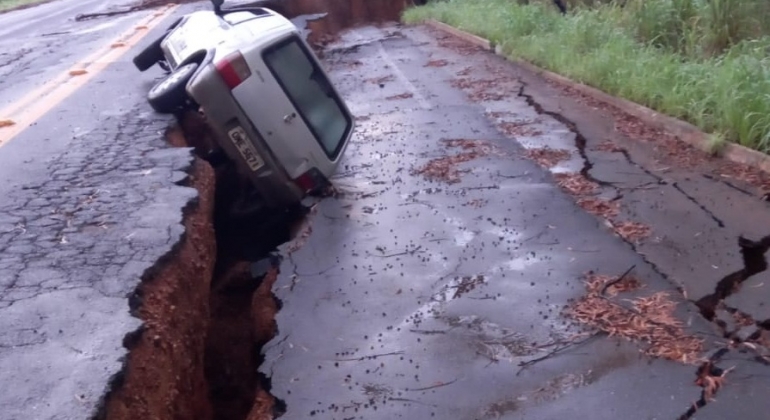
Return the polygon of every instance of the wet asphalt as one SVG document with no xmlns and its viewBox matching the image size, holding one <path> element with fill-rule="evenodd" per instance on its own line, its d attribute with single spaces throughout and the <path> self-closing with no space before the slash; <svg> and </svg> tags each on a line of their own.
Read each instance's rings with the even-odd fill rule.
<svg viewBox="0 0 770 420">
<path fill-rule="evenodd" d="M 766 215 L 766 203 L 721 181 L 710 184 L 696 172 L 660 167 L 650 151 L 619 136 L 605 117 L 561 96 L 548 85 L 488 52 L 438 46 L 444 36 L 422 27 L 358 27 L 327 47 L 324 60 L 358 120 L 357 132 L 334 181 L 339 195 L 314 207 L 304 235 L 281 249 L 286 255 L 275 291 L 283 306 L 277 317 L 279 335 L 266 346 L 262 372 L 271 378 L 272 394 L 287 404 L 286 418 L 362 419 L 427 418 L 475 419 L 628 418 L 640 419 L 719 418 L 738 415 L 759 420 L 770 407 L 762 395 L 770 371 L 749 352 L 732 351 L 718 363 L 732 369 L 724 395 L 689 417 L 682 417 L 701 396 L 693 365 L 641 357 L 641 344 L 600 336 L 569 345 L 581 330 L 559 315 L 563 307 L 584 294 L 582 277 L 588 271 L 617 276 L 633 265 L 646 293 L 666 291 L 679 302 L 677 315 L 688 331 L 704 339 L 704 358 L 725 344 L 719 329 L 702 317 L 692 301 L 708 294 L 725 274 L 742 268 L 737 241 L 739 233 L 759 239 Z M 650 239 L 629 242 L 614 234 L 604 221 L 585 212 L 554 184 L 553 173 L 583 172 L 603 182 L 599 195 L 622 199 L 621 219 L 639 221 L 653 227 Z M 458 139 L 484 145 L 488 153 L 458 165 L 459 183 L 427 180 L 418 170 L 433 160 L 464 152 L 445 141 Z M 526 149 L 546 146 L 568 150 L 572 157 L 548 171 L 521 156 Z M 476 86 L 495 80 L 486 95 L 459 90 L 458 73 Z M 590 148 L 607 139 L 621 142 L 629 154 L 603 152 Z M 501 121 L 525 124 L 529 130 L 507 137 L 495 128 Z M 579 147 L 578 135 L 590 143 Z"/>
<path fill-rule="evenodd" d="M 130 61 L 134 54 L 130 51 L 0 149 L 0 363 L 0 376 L 4 385 L 0 395 L 0 419 L 84 419 L 93 417 L 110 385 L 122 373 L 125 354 L 124 337 L 140 328 L 140 321 L 130 314 L 129 297 L 144 276 L 182 238 L 182 209 L 198 195 L 194 189 L 182 186 L 193 158 L 189 150 L 169 148 L 163 134 L 173 119 L 153 113 L 145 101 L 146 92 L 163 73 L 158 69 L 139 74 Z M 142 12 L 122 17 L 75 22 L 76 14 L 102 11 L 122 3 L 60 0 L 29 9 L 0 15 L 0 73 L 1 105 L 9 103 L 75 63 L 150 12 Z M 160 32 L 155 31 L 138 46 L 142 47 Z"/>
<path fill-rule="evenodd" d="M 707 339 L 706 355 L 723 344 L 718 328 L 703 319 L 690 301 L 712 293 L 720 278 L 742 268 L 736 237 L 742 233 L 755 240 L 767 233 L 766 204 L 735 181 L 665 167 L 642 145 L 619 138 L 605 118 L 565 99 L 548 86 L 488 53 L 455 51 L 435 44 L 440 35 L 425 28 L 358 27 L 326 50 L 328 67 L 358 119 L 358 131 L 334 180 L 339 196 L 322 201 L 309 216 L 307 235 L 281 249 L 286 257 L 275 293 L 283 304 L 277 320 L 280 334 L 266 347 L 262 371 L 271 380 L 273 394 L 288 404 L 284 418 L 547 419 L 564 417 L 589 418 L 677 419 L 700 397 L 694 366 L 640 357 L 639 345 L 601 336 L 563 347 L 583 332 L 558 315 L 565 304 L 584 294 L 581 276 L 588 270 L 616 276 L 632 265 L 649 292 L 669 291 L 681 301 L 678 314 L 690 331 Z M 171 119 L 152 113 L 144 101 L 145 92 L 161 74 L 157 68 L 143 75 L 131 66 L 129 53 L 0 150 L 0 375 L 7 386 L 0 394 L 1 419 L 89 418 L 122 367 L 123 338 L 140 325 L 130 314 L 127 297 L 148 270 L 179 241 L 182 209 L 196 194 L 181 185 L 191 160 L 190 151 L 168 149 L 161 136 Z M 122 4 L 61 0 L 0 16 L 0 109 L 63 70 L 149 12 L 75 23 L 74 16 Z M 593 177 L 618 184 L 623 191 L 622 217 L 645 222 L 654 229 L 651 239 L 637 243 L 625 242 L 556 187 L 551 174 L 520 155 L 527 148 L 546 144 L 569 149 L 573 157 L 552 172 L 580 172 L 589 158 Z M 768 370 L 749 353 L 730 352 L 719 364 L 732 370 L 716 399 L 691 418 L 765 418 Z M 484 155 L 459 165 L 459 183 L 432 182 L 412 171 L 435 159 L 464 152 L 441 140 L 482 141 Z M 766 305 L 767 273 L 759 273 L 725 301 L 761 320 L 770 318 Z M 472 100 L 451 81 L 470 67 L 473 80 L 498 79 L 502 100 Z M 625 146 L 630 157 L 590 149 L 576 150 L 574 129 L 534 108 L 526 95 L 544 110 L 566 116 L 593 145 L 609 137 Z M 528 122 L 536 132 L 509 138 L 494 127 L 500 118 Z M 445 67 L 425 67 L 428 60 L 448 60 Z M 601 194 L 616 195 L 616 187 L 606 187 Z"/>
<path fill-rule="evenodd" d="M 31 8 L 0 14 L 0 105 L 0 109 L 12 103 L 28 92 L 33 90 L 62 72 L 69 69 L 77 62 L 86 57 L 94 50 L 102 46 L 106 41 L 115 37 L 153 11 L 144 11 L 107 18 L 80 21 L 76 20 L 77 15 L 120 10 L 136 3 L 129 0 L 112 0 L 108 1 L 94 0 L 57 0 Z"/>
</svg>

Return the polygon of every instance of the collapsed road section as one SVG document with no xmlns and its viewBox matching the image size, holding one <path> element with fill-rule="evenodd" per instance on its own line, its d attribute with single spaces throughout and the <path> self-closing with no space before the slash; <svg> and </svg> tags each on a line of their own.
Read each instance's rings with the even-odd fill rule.
<svg viewBox="0 0 770 420">
<path fill-rule="evenodd" d="M 158 263 L 157 269 L 146 274 L 141 286 L 130 296 L 134 315 L 143 321 L 142 327 L 127 337 L 124 344 L 129 351 L 124 371 L 113 379 L 110 391 L 96 417 L 110 419 L 127 418 L 265 419 L 279 417 L 284 409 L 283 402 L 270 395 L 270 378 L 257 372 L 262 361 L 261 348 L 277 334 L 274 317 L 281 305 L 271 291 L 277 277 L 281 256 L 271 253 L 277 246 L 296 236 L 307 236 L 302 220 L 308 209 L 300 205 L 281 211 L 242 211 L 250 193 L 248 182 L 226 161 L 208 161 L 215 142 L 201 115 L 191 112 L 179 115 L 180 128 L 169 131 L 167 137 L 171 145 L 193 149 L 198 157 L 186 182 L 199 192 L 198 200 L 186 208 L 184 222 L 186 235 L 168 256 Z M 313 25 L 335 31 L 356 22 L 375 19 L 376 13 L 384 13 L 387 19 L 397 18 L 399 9 L 384 2 L 368 2 L 354 13 L 331 19 L 317 16 L 312 20 Z M 342 10 L 340 1 L 330 5 L 319 2 L 307 2 L 298 5 L 284 4 L 290 15 L 331 8 Z"/>
<path fill-rule="evenodd" d="M 317 35 L 313 38 L 362 124 L 335 181 L 335 198 L 319 203 L 306 223 L 299 223 L 307 209 L 286 213 L 271 232 L 242 232 L 257 221 L 224 217 L 237 194 L 238 178 L 221 168 L 217 173 L 217 262 L 210 287 L 207 338 L 201 354 L 207 401 L 196 411 L 217 418 L 391 418 L 395 417 L 552 418 L 578 412 L 602 413 L 610 403 L 609 419 L 622 412 L 665 418 L 689 418 L 707 406 L 730 370 L 717 367 L 726 352 L 707 338 L 711 328 L 656 268 L 635 252 L 634 242 L 650 234 L 628 224 L 616 239 L 600 228 L 549 181 L 548 175 L 487 119 L 488 113 L 456 90 L 495 77 L 494 89 L 521 92 L 524 86 L 514 78 L 504 79 L 487 65 L 471 73 L 462 60 L 474 51 L 415 28 L 366 26 L 345 32 L 339 37 Z M 579 307 L 598 330 L 583 330 L 560 318 L 566 302 L 586 303 L 581 280 L 586 272 L 619 272 L 634 266 L 635 287 L 624 290 L 632 305 L 603 296 L 614 282 L 609 280 L 594 297 L 622 315 L 607 324 L 590 304 Z M 577 128 L 553 126 L 565 121 L 542 119 L 531 97 L 482 93 L 476 99 L 506 102 L 508 116 L 528 120 L 514 125 L 521 137 L 551 135 L 557 144 L 574 135 Z M 647 345 L 642 351 L 663 360 L 639 361 L 635 344 L 594 339 L 608 333 Z M 591 170 L 584 137 L 580 146 L 584 174 Z M 186 142 L 193 141 L 206 127 L 187 128 Z M 447 77 L 441 81 L 422 77 L 425 68 Z M 464 86 L 453 86 L 452 74 L 471 78 Z M 581 189 L 586 186 L 561 178 L 558 185 Z M 276 255 L 267 255 L 273 247 L 292 238 Z M 419 220 L 419 228 L 405 231 L 402 225 Z M 129 393 L 113 400 L 148 398 Z M 600 395 L 619 395 L 609 403 Z M 698 358 L 720 349 L 703 361 Z"/>
<path fill-rule="evenodd" d="M 55 387 L 59 399 L 35 407 L 40 417 L 53 418 L 62 410 L 85 419 L 102 398 L 96 418 L 270 419 L 277 418 L 558 418 L 562 417 L 705 418 L 721 409 L 736 414 L 734 405 L 709 404 L 718 390 L 721 399 L 761 398 L 762 385 L 747 379 L 722 387 L 734 374 L 763 376 L 741 360 L 737 371 L 715 365 L 725 362 L 723 345 L 700 313 L 713 305 L 690 305 L 671 281 L 632 245 L 650 236 L 652 230 L 629 224 L 624 231 L 605 226 L 583 211 L 587 206 L 602 214 L 624 209 L 576 203 L 562 189 L 583 192 L 594 188 L 567 174 L 553 178 L 537 161 L 560 161 L 560 154 L 522 150 L 528 141 L 574 143 L 579 130 L 522 97 L 522 81 L 499 69 L 502 61 L 425 29 L 386 24 L 336 32 L 352 23 L 398 18 L 403 2 L 297 1 L 274 5 L 289 16 L 329 12 L 324 18 L 310 20 L 311 38 L 360 123 L 356 137 L 334 180 L 334 196 L 310 208 L 300 206 L 281 212 L 234 214 L 235 203 L 244 198 L 243 181 L 229 166 L 206 161 L 210 138 L 197 113 L 180 115 L 181 128 L 166 133 L 171 145 L 195 149 L 197 157 L 157 144 L 157 130 L 166 124 L 137 109 L 116 124 L 121 135 L 81 143 L 52 168 L 52 181 L 28 186 L 2 209 L 2 232 L 13 242 L 3 250 L 1 269 L 15 273 L 3 287 L 0 322 L 11 338 L 0 344 L 0 368 L 15 382 L 26 383 L 16 367 L 31 363 L 40 375 L 53 367 L 52 382 L 70 376 L 81 382 L 86 369 L 112 376 L 108 394 L 96 387 Z M 718 284 L 711 299 L 718 303 L 735 296 L 732 289 L 756 277 L 763 268 L 766 240 L 741 242 L 747 268 Z M 38 388 L 21 387 L 3 396 L 10 418 L 24 418 L 23 403 L 45 394 Z M 590 134 L 579 139 L 581 168 L 602 181 L 601 162 L 588 163 Z M 100 317 L 113 317 L 120 326 L 99 339 L 110 351 L 90 345 Z M 45 322 L 61 305 L 83 311 Z M 124 215 L 111 199 L 127 206 L 142 203 L 144 211 Z M 65 284 L 56 284 L 61 267 L 79 271 Z M 133 318 L 114 309 L 127 293 Z M 511 118 L 503 130 L 487 118 L 493 113 Z M 756 418 L 763 407 L 749 404 L 745 418 Z M 593 328 L 585 328 L 561 316 L 569 312 Z M 34 361 L 24 355 L 55 344 Z M 762 369 L 764 359 L 738 353 Z M 656 358 L 640 359 L 639 350 Z M 606 340 L 608 334 L 628 340 Z M 55 225 L 54 236 L 43 230 Z"/>
<path fill-rule="evenodd" d="M 361 123 L 336 182 L 337 198 L 319 203 L 308 239 L 281 247 L 286 254 L 274 291 L 284 306 L 277 314 L 278 336 L 267 346 L 261 371 L 272 378 L 272 394 L 286 403 L 285 419 L 317 418 L 558 418 L 579 413 L 601 418 L 616 418 L 619 413 L 634 413 L 643 418 L 676 418 L 700 393 L 692 384 L 693 366 L 660 359 L 641 361 L 635 344 L 596 339 L 604 335 L 577 327 L 560 316 L 566 304 L 583 298 L 582 278 L 585 272 L 620 273 L 633 266 L 642 286 L 630 296 L 640 308 L 661 292 L 674 299 L 666 306 L 687 317 L 687 305 L 670 284 L 618 237 L 611 235 L 559 190 L 548 173 L 523 156 L 521 144 L 511 141 L 488 120 L 485 111 L 452 84 L 454 74 L 464 73 L 469 87 L 483 86 L 498 58 L 481 55 L 466 46 L 450 47 L 450 42 L 422 29 L 390 25 L 350 29 L 324 51 L 328 66 Z M 513 118 L 529 120 L 530 133 L 544 133 L 557 142 L 571 139 L 569 131 L 538 115 L 525 99 L 517 96 L 519 81 L 499 75 L 480 98 L 495 98 Z M 674 339 L 710 328 L 704 320 L 695 317 Z M 493 95 L 509 89 L 515 93 L 507 97 Z"/>
</svg>

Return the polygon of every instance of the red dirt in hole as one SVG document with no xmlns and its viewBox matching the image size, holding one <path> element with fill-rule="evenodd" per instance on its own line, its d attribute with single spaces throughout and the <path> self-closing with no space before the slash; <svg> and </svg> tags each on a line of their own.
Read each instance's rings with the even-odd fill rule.
<svg viewBox="0 0 770 420">
<path fill-rule="evenodd" d="M 269 2 L 268 6 L 272 5 L 275 10 L 291 17 L 307 14 L 328 13 L 326 17 L 308 22 L 308 27 L 311 31 L 309 40 L 312 44 L 323 43 L 324 39 L 334 35 L 346 28 L 366 23 L 392 21 L 399 21 L 402 11 L 406 8 L 407 0 L 290 0 L 288 1 L 275 1 Z"/>
<path fill-rule="evenodd" d="M 186 234 L 180 246 L 156 275 L 142 283 L 140 287 L 144 301 L 138 313 L 146 328 L 128 356 L 125 381 L 106 401 L 106 417 L 112 420 L 159 419 L 212 419 L 212 413 L 207 394 L 208 390 L 203 368 L 205 332 L 208 328 L 209 312 L 208 298 L 216 251 L 213 223 L 214 197 L 214 172 L 205 161 L 195 160 L 190 182 L 199 192 L 198 205 L 187 210 L 184 223 Z"/>
<path fill-rule="evenodd" d="M 248 262 L 235 260 L 227 258 L 229 247 L 238 246 L 238 240 L 224 240 L 219 245 L 219 260 L 209 299 L 211 314 L 205 347 L 205 369 L 210 401 L 213 411 L 213 419 L 269 420 L 273 418 L 274 398 L 262 387 L 257 374 L 260 348 L 276 334 L 275 317 L 277 307 L 272 295 L 272 286 L 277 278 L 277 272 L 271 269 L 255 291 L 253 286 L 257 280 L 252 279 Z M 181 120 L 185 135 L 169 139 L 172 144 L 179 147 L 192 147 L 199 153 L 207 151 L 216 146 L 213 134 L 202 115 L 196 112 L 190 112 Z M 228 186 L 219 192 L 238 193 L 243 187 L 243 180 L 225 167 L 216 172 L 217 182 Z M 223 198 L 218 194 L 217 199 Z"/>
<path fill-rule="evenodd" d="M 193 111 L 188 111 L 181 119 L 182 130 L 185 135 L 173 136 L 169 136 L 169 142 L 176 147 L 193 147 L 198 154 L 205 154 L 208 152 L 219 148 L 216 142 L 213 132 L 206 122 L 206 115 Z"/>
<path fill-rule="evenodd" d="M 256 374 L 258 368 L 260 348 L 276 334 L 275 315 L 278 309 L 271 293 L 272 286 L 277 278 L 277 271 L 273 269 L 265 277 L 254 293 L 251 292 L 256 281 L 251 276 L 248 262 L 242 261 L 230 265 L 221 276 L 217 277 L 211 296 L 211 311 L 212 315 L 206 347 L 206 371 L 211 393 L 211 400 L 215 415 L 214 419 L 232 419 L 267 420 L 272 419 L 273 397 L 263 389 Z"/>
</svg>

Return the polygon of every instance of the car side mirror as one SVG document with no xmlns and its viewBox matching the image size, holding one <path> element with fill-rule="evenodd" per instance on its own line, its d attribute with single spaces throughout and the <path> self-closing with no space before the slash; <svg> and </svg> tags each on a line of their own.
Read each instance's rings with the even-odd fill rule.
<svg viewBox="0 0 770 420">
<path fill-rule="evenodd" d="M 221 8 L 224 2 L 224 0 L 211 0 L 211 1 L 213 5 L 215 14 L 220 15 L 221 13 Z"/>
</svg>

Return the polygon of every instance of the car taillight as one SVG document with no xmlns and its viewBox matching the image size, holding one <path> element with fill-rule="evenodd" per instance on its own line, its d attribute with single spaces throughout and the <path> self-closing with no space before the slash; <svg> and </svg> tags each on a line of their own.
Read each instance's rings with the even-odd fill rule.
<svg viewBox="0 0 770 420">
<path fill-rule="evenodd" d="M 231 90 L 242 83 L 246 79 L 251 76 L 251 72 L 245 59 L 240 52 L 236 52 L 227 56 L 221 61 L 216 64 L 218 72 L 226 84 Z"/>
<path fill-rule="evenodd" d="M 326 186 L 328 182 L 321 172 L 316 168 L 314 168 L 304 173 L 294 180 L 295 184 L 306 194 L 310 193 L 310 194 L 318 192 Z"/>
</svg>

